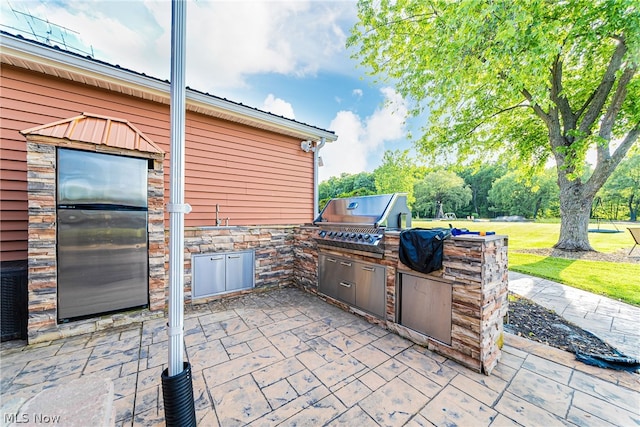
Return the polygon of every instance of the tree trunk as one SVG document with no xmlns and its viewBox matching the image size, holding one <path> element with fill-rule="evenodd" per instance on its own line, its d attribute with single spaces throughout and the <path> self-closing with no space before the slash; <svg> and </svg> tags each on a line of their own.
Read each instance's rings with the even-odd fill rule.
<svg viewBox="0 0 640 427">
<path fill-rule="evenodd" d="M 444 218 L 444 216 L 443 207 L 441 202 L 437 202 L 438 206 L 438 211 L 436 215 L 436 219 L 440 219 Z"/>
<path fill-rule="evenodd" d="M 554 248 L 570 251 L 594 251 L 589 242 L 588 230 L 592 203 L 594 196 L 586 194 L 583 186 L 578 184 L 561 186 L 560 191 L 560 205 L 561 223 L 559 240 L 554 246 Z"/>
</svg>

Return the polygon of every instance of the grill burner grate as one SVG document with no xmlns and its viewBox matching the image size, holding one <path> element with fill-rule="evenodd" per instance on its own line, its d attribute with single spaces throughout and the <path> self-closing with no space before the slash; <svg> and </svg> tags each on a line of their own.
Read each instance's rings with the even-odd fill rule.
<svg viewBox="0 0 640 427">
<path fill-rule="evenodd" d="M 379 254 L 384 253 L 384 238 L 385 230 L 390 229 L 398 230 L 410 225 L 410 213 L 406 204 L 406 195 L 395 193 L 395 194 L 355 197 L 330 200 L 314 223 L 320 227 L 314 238 L 319 245 L 362 251 Z"/>
</svg>

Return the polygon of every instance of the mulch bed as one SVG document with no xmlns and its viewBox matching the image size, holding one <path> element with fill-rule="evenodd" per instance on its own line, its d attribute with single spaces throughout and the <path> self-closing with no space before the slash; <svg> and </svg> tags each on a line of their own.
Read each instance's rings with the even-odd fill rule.
<svg viewBox="0 0 640 427">
<path fill-rule="evenodd" d="M 614 348 L 597 337 L 563 318 L 553 311 L 545 308 L 525 298 L 509 293 L 509 304 L 508 315 L 505 319 L 504 326 L 505 331 L 531 340 L 574 353 L 578 352 L 608 356 L 614 356 L 618 354 Z"/>
</svg>

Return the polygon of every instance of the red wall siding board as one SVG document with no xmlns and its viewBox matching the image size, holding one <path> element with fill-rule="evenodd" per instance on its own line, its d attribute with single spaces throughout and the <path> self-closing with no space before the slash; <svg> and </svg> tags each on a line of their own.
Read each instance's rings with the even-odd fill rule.
<svg viewBox="0 0 640 427">
<path fill-rule="evenodd" d="M 150 102 L 141 101 L 133 103 L 127 101 L 128 97 L 105 90 L 96 88 L 89 88 L 79 91 L 75 88 L 83 86 L 64 80 L 56 79 L 36 73 L 30 73 L 18 70 L 19 76 L 13 74 L 4 80 L 12 79 L 7 85 L 23 93 L 17 99 L 27 97 L 31 103 L 45 106 L 50 104 L 51 99 L 56 99 L 56 109 L 65 110 L 67 114 L 62 119 L 70 118 L 83 112 L 90 112 L 83 106 L 89 106 L 96 109 L 124 113 L 130 122 L 135 122 L 130 118 L 143 118 L 160 121 L 166 119 L 161 108 L 156 108 L 161 105 Z M 27 74 L 31 74 L 28 81 L 21 77 Z M 57 80 L 57 84 L 51 85 L 52 80 Z M 54 116 L 62 115 L 52 112 Z"/>
<path fill-rule="evenodd" d="M 220 217 L 230 217 L 230 225 L 267 225 L 309 223 L 313 218 L 313 154 L 301 152 L 298 139 L 187 111 L 186 124 L 185 200 L 193 206 L 193 212 L 185 217 L 185 226 L 212 225 L 215 220 L 215 205 L 220 204 Z M 0 222 L 0 235 L 2 260 L 25 259 L 27 219 L 26 204 L 26 140 L 19 132 L 25 129 L 76 116 L 84 112 L 126 119 L 165 151 L 165 199 L 169 203 L 170 143 L 170 125 L 169 106 L 23 70 L 10 66 L 3 66 L 0 72 L 2 119 L 0 123 L 0 176 L 2 211 Z M 18 241 L 10 240 L 21 235 Z"/>
<path fill-rule="evenodd" d="M 0 181 L 0 188 L 4 190 L 10 190 L 23 192 L 27 191 L 27 183 L 23 181 L 19 181 L 7 180 L 3 179 L 1 180 Z M 22 197 L 22 194 L 19 196 Z"/>
<path fill-rule="evenodd" d="M 235 168 L 240 169 L 254 170 L 256 168 L 260 168 L 260 170 L 265 171 L 276 169 L 281 173 L 287 175 L 293 175 L 297 176 L 308 171 L 308 167 L 298 159 L 298 164 L 291 163 L 289 167 L 283 167 L 287 164 L 276 164 L 272 159 L 279 155 L 271 153 L 262 157 L 252 159 L 243 157 L 238 153 L 234 155 L 226 155 L 213 151 L 208 152 L 203 150 L 194 151 L 188 150 L 185 156 L 189 156 L 192 164 L 195 170 L 202 170 L 202 168 L 207 168 L 211 166 L 224 167 L 229 167 L 233 164 Z M 210 157 L 204 157 L 208 154 Z"/>
<path fill-rule="evenodd" d="M 297 177 L 290 173 L 285 173 L 281 170 L 252 170 L 251 168 L 241 169 L 226 167 L 201 167 L 190 169 L 189 173 L 184 175 L 191 181 L 191 178 L 196 178 L 203 173 L 219 174 L 224 177 L 224 181 L 231 182 L 235 181 L 242 182 L 248 181 L 251 183 L 266 183 L 273 185 L 287 183 L 297 187 L 308 187 L 307 182 L 301 181 L 299 176 Z M 207 185 L 213 185 L 221 181 L 211 182 L 210 180 L 204 183 Z"/>
<path fill-rule="evenodd" d="M 24 201 L 23 198 L 25 189 L 21 189 L 15 190 L 6 188 L 4 185 L 0 187 L 0 200 L 4 201 L 10 201 L 8 200 L 17 201 Z"/>
<path fill-rule="evenodd" d="M 300 140 L 288 137 L 286 141 L 269 141 L 268 135 L 256 133 L 239 133 L 235 132 L 221 133 L 219 129 L 212 128 L 203 130 L 198 134 L 193 134 L 189 133 L 191 141 L 204 144 L 203 148 L 210 147 L 227 148 L 232 149 L 237 147 L 233 144 L 238 144 L 237 149 L 245 150 L 248 153 L 260 151 L 264 154 L 268 152 L 273 152 L 280 153 L 289 157 L 302 157 L 310 155 L 301 151 L 299 147 Z"/>
<path fill-rule="evenodd" d="M 25 233 L 24 231 L 28 226 L 28 221 L 0 221 L 0 230 L 5 231 L 20 231 L 21 233 Z M 21 240 L 23 236 L 24 235 L 21 235 Z M 3 238 L 5 237 L 7 236 L 3 236 Z"/>
<path fill-rule="evenodd" d="M 25 162 L 14 160 L 0 158 L 0 169 L 4 173 L 0 176 L 4 179 L 17 179 L 11 173 L 16 171 L 21 172 L 25 177 L 21 179 L 26 181 L 26 156 L 25 158 Z M 7 174 L 5 178 L 5 173 Z"/>
<path fill-rule="evenodd" d="M 14 230 L 3 228 L 2 227 L 2 232 L 3 244 L 6 240 L 7 242 L 14 241 L 19 241 L 23 240 L 28 237 L 26 232 L 23 230 Z"/>
<path fill-rule="evenodd" d="M 9 149 L 5 146 L 10 144 L 3 144 L 3 148 L 0 151 L 0 158 L 3 159 L 17 161 L 22 162 L 26 161 L 26 153 L 20 150 L 20 151 L 13 149 Z M 23 141 L 21 145 L 25 144 Z"/>
<path fill-rule="evenodd" d="M 0 223 L 4 223 L 5 221 L 12 222 L 18 222 L 27 223 L 28 219 L 26 214 L 27 213 L 23 211 L 5 210 L 3 209 L 1 213 Z M 11 227 L 7 228 L 11 230 Z M 4 205 L 4 200 L 3 203 Z"/>
<path fill-rule="evenodd" d="M 299 148 L 299 139 L 282 135 L 281 139 L 275 141 L 270 137 L 271 133 L 264 130 L 258 129 L 240 130 L 213 124 L 214 123 L 225 123 L 218 119 L 211 118 L 212 124 L 207 127 L 202 128 L 188 127 L 187 132 L 194 141 L 208 142 L 209 141 L 221 141 L 229 143 L 237 143 L 244 146 L 249 150 L 259 149 L 263 147 L 270 151 L 276 150 L 304 154 Z"/>
<path fill-rule="evenodd" d="M 28 203 L 26 199 L 22 200 L 2 200 L 2 208 L 3 218 L 5 212 L 9 211 L 22 212 L 26 212 L 28 207 Z M 24 217 L 26 218 L 26 214 Z"/>
<path fill-rule="evenodd" d="M 27 260 L 27 250 L 23 249 L 24 245 L 22 240 L 20 241 L 2 242 L 2 252 L 0 252 L 0 261 L 8 261 Z"/>
</svg>

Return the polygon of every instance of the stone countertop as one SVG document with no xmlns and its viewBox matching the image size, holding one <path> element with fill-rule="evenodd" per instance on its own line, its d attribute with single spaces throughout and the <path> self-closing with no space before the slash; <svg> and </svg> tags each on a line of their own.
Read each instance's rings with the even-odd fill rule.
<svg viewBox="0 0 640 427">
<path fill-rule="evenodd" d="M 509 237 L 506 235 L 497 234 L 481 236 L 476 234 L 462 234 L 464 235 L 452 236 L 450 237 L 454 240 L 467 241 L 491 241 L 504 239 Z M 384 233 L 387 235 L 399 235 L 402 230 L 389 230 Z"/>
</svg>

